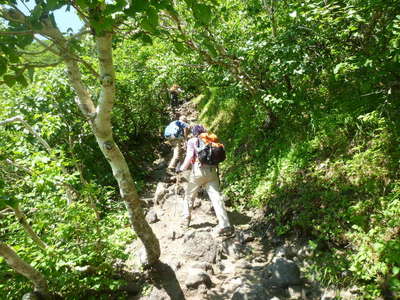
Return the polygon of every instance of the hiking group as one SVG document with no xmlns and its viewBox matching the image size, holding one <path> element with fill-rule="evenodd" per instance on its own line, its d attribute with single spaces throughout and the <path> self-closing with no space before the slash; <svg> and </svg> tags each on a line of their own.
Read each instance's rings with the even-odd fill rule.
<svg viewBox="0 0 400 300">
<path fill-rule="evenodd" d="M 223 236 L 233 234 L 234 230 L 230 223 L 219 188 L 219 179 L 218 164 L 225 159 L 225 152 L 223 144 L 221 144 L 215 134 L 208 133 L 204 126 L 197 124 L 192 126 L 188 124 L 186 116 L 180 116 L 178 120 L 172 121 L 165 129 L 164 136 L 173 148 L 173 154 L 168 166 L 170 172 L 178 174 L 182 172 L 183 176 L 186 180 L 185 194 L 182 203 L 182 226 L 189 227 L 191 220 L 191 212 L 194 200 L 201 187 L 204 187 L 212 203 L 218 222 L 216 229 L 216 234 Z M 186 153 L 182 163 L 180 161 L 182 157 L 182 152 L 186 147 Z"/>
</svg>

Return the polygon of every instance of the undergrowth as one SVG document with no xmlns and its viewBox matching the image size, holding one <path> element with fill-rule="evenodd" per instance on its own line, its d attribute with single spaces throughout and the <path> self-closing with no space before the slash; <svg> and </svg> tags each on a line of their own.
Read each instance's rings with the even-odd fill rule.
<svg viewBox="0 0 400 300">
<path fill-rule="evenodd" d="M 275 120 L 268 120 L 268 109 L 256 108 L 257 99 L 234 99 L 226 89 L 211 88 L 195 100 L 200 112 L 200 120 L 220 137 L 226 146 L 228 157 L 222 166 L 224 192 L 227 196 L 228 204 L 237 208 L 262 207 L 266 212 L 265 219 L 275 224 L 275 234 L 280 236 L 295 232 L 308 236 L 315 249 L 315 264 L 309 268 L 322 284 L 343 287 L 355 284 L 361 287 L 363 299 L 373 299 L 384 294 L 394 297 L 400 293 L 400 239 L 400 208 L 399 201 L 400 182 L 398 168 L 400 153 L 398 143 L 400 137 L 398 125 L 393 114 L 395 107 L 390 103 L 376 105 L 376 99 L 359 99 L 365 102 L 356 106 L 334 98 L 330 99 L 334 104 L 330 110 L 328 100 L 316 99 L 318 108 L 309 107 L 305 108 L 287 101 L 284 105 L 274 107 Z M 236 94 L 232 87 L 231 95 Z M 297 98 L 295 103 L 302 103 Z"/>
</svg>

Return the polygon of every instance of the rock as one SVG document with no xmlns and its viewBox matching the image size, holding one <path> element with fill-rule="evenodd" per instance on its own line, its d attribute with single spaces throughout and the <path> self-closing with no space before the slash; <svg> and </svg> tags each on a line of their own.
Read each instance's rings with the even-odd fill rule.
<svg viewBox="0 0 400 300">
<path fill-rule="evenodd" d="M 267 260 L 262 256 L 258 256 L 254 258 L 253 261 L 253 262 L 258 263 L 264 262 Z"/>
<path fill-rule="evenodd" d="M 242 243 L 246 243 L 249 242 L 254 241 L 255 237 L 250 234 L 252 233 L 245 232 L 241 232 L 240 240 Z"/>
<path fill-rule="evenodd" d="M 156 204 L 160 204 L 163 203 L 164 197 L 166 194 L 168 190 L 167 189 L 167 184 L 163 182 L 159 182 L 157 185 L 156 190 L 154 197 L 154 201 Z"/>
<path fill-rule="evenodd" d="M 208 290 L 207 286 L 204 284 L 200 284 L 198 288 L 198 293 L 206 295 L 204 294 L 207 294 Z"/>
<path fill-rule="evenodd" d="M 176 272 L 178 270 L 182 267 L 182 263 L 179 261 L 175 261 L 171 263 L 171 265 L 172 269 Z"/>
<path fill-rule="evenodd" d="M 252 265 L 248 262 L 244 260 L 238 260 L 236 264 L 238 268 L 245 269 L 252 269 Z"/>
<path fill-rule="evenodd" d="M 182 238 L 184 235 L 184 234 L 181 230 L 177 230 L 179 231 L 172 230 L 169 235 L 169 237 L 168 235 L 169 239 L 174 240 Z"/>
<path fill-rule="evenodd" d="M 336 291 L 332 290 L 325 290 L 321 296 L 320 300 L 332 300 L 337 298 L 338 294 Z"/>
<path fill-rule="evenodd" d="M 235 240 L 236 239 L 230 238 L 226 238 L 228 239 L 223 240 L 220 244 L 222 251 L 223 254 L 236 258 L 239 258 L 244 255 L 242 255 L 243 250 L 240 243 Z"/>
<path fill-rule="evenodd" d="M 278 258 L 285 258 L 287 255 L 287 251 L 286 247 L 282 246 L 280 247 L 278 247 L 275 252 L 275 257 Z"/>
<path fill-rule="evenodd" d="M 138 252 L 138 257 L 139 261 L 142 266 L 148 266 L 149 264 L 149 263 L 146 251 L 144 247 L 141 247 L 139 251 Z"/>
<path fill-rule="evenodd" d="M 207 287 L 211 287 L 212 283 L 210 278 L 208 274 L 204 271 L 200 269 L 196 269 L 192 268 L 188 270 L 188 275 L 185 281 L 185 286 L 190 289 L 194 289 L 198 288 L 201 284 L 203 284 Z"/>
<path fill-rule="evenodd" d="M 268 294 L 262 285 L 251 285 L 253 286 L 247 285 L 243 285 L 245 286 L 240 287 L 235 291 L 230 299 L 233 300 L 255 300 L 266 299 L 264 300 L 270 299 L 269 295 Z"/>
<path fill-rule="evenodd" d="M 200 269 L 204 271 L 209 272 L 212 274 L 214 274 L 214 272 L 213 268 L 211 264 L 207 262 L 197 262 L 193 264 L 192 263 L 191 268 L 196 269 Z"/>
<path fill-rule="evenodd" d="M 235 290 L 239 288 L 239 287 L 243 285 L 243 280 L 240 278 L 234 278 L 229 281 L 229 287 L 225 287 L 229 290 Z"/>
<path fill-rule="evenodd" d="M 201 206 L 202 205 L 202 201 L 200 201 L 200 200 L 196 198 L 193 202 L 192 208 L 195 209 Z"/>
<path fill-rule="evenodd" d="M 22 300 L 41 300 L 42 298 L 40 294 L 36 292 L 31 292 L 27 293 L 23 295 Z"/>
<path fill-rule="evenodd" d="M 147 214 L 146 217 L 147 222 L 151 224 L 154 223 L 158 222 L 159 220 L 158 216 L 155 210 L 154 209 L 150 209 Z"/>
<path fill-rule="evenodd" d="M 288 260 L 284 258 L 276 258 L 273 263 L 267 266 L 266 270 L 266 274 L 265 283 L 267 287 L 274 286 L 285 288 L 291 286 L 297 285 L 301 283 L 300 276 L 300 271 L 298 266 L 292 261 Z"/>
<path fill-rule="evenodd" d="M 210 263 L 214 263 L 216 260 L 217 252 L 218 248 L 216 243 L 211 234 L 207 232 L 195 231 L 191 231 L 184 236 L 185 248 L 183 251 L 183 256 L 188 260 L 200 261 L 204 261 Z"/>
<path fill-rule="evenodd" d="M 305 293 L 303 290 L 304 289 L 300 286 L 292 286 L 288 288 L 288 294 L 289 292 L 290 299 L 297 300 L 301 300 L 306 298 Z"/>
<path fill-rule="evenodd" d="M 126 285 L 121 287 L 121 289 L 127 292 L 128 294 L 133 295 L 138 295 L 140 292 L 142 288 L 142 286 L 137 282 L 133 281 L 131 282 L 130 282 Z"/>
</svg>

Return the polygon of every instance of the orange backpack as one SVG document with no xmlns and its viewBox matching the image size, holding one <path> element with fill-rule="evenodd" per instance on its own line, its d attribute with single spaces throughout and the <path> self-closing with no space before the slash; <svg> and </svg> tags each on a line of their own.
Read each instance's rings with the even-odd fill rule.
<svg viewBox="0 0 400 300">
<path fill-rule="evenodd" d="M 216 135 L 211 133 L 201 133 L 198 137 L 197 147 L 196 152 L 197 150 L 197 157 L 201 164 L 208 165 L 217 165 L 226 159 L 226 155 L 224 145 L 221 143 Z"/>
</svg>

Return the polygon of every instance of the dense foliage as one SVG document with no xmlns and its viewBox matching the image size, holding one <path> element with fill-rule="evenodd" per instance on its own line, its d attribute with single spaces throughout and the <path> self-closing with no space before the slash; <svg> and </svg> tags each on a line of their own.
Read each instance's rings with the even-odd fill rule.
<svg viewBox="0 0 400 300">
<path fill-rule="evenodd" d="M 233 0 L 197 1 L 177 1 L 175 8 L 167 1 L 136 1 L 123 13 L 131 17 L 129 25 L 140 30 L 116 36 L 113 42 L 117 101 L 112 115 L 115 138 L 127 159 L 139 189 L 146 183 L 149 164 L 156 156 L 163 127 L 170 119 L 168 87 L 178 82 L 186 92 L 180 97 L 187 98 L 201 94 L 196 100 L 202 121 L 224 141 L 229 156 L 222 168 L 224 189 L 230 206 L 240 210 L 255 207 L 266 208 L 265 222 L 273 224 L 277 235 L 296 234 L 310 239 L 310 246 L 314 248 L 315 262 L 308 271 L 313 278 L 326 285 L 361 286 L 361 298 L 374 299 L 380 296 L 394 297 L 400 295 L 400 212 L 398 163 L 400 158 L 398 117 L 400 88 L 400 0 L 296 1 Z M 8 87 L 2 86 L 0 121 L 20 114 L 50 146 L 49 150 L 20 123 L 9 123 L 1 126 L 0 155 L 1 201 L 0 232 L 1 239 L 13 246 L 20 256 L 42 272 L 51 283 L 51 289 L 68 298 L 83 297 L 90 290 L 105 295 L 119 289 L 124 283 L 115 273 L 115 264 L 127 257 L 124 248 L 133 237 L 107 162 L 100 153 L 87 121 L 80 113 L 74 102 L 75 95 L 61 66 L 28 74 L 7 64 L 18 60 L 8 48 L 10 36 L 1 36 L 2 46 L 0 54 L 0 74 Z M 0 257 L 0 298 L 15 299 L 30 289 L 29 282 L 9 269 Z M 13 214 L 12 207 L 19 207 L 25 214 L 31 226 L 47 246 L 44 251 L 27 235 Z M 79 46 L 82 57 L 93 64 L 91 40 L 83 40 Z M 88 70 L 83 71 L 93 93 L 100 93 Z M 36 62 L 54 63 L 54 57 L 42 55 Z M 87 265 L 99 267 L 89 274 L 78 269 Z M 108 7 L 118 11 L 122 5 L 120 0 Z M 20 48 L 33 41 L 21 41 Z M 83 5 L 91 1 L 75 1 Z M 73 205 L 66 205 L 72 196 Z M 30 74 L 33 82 L 27 85 Z"/>
</svg>

